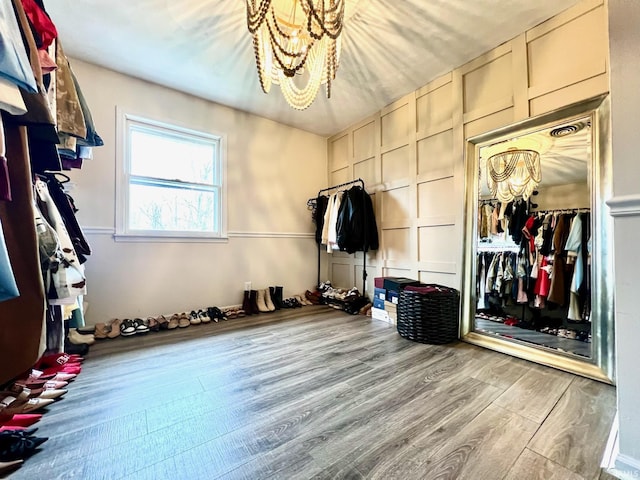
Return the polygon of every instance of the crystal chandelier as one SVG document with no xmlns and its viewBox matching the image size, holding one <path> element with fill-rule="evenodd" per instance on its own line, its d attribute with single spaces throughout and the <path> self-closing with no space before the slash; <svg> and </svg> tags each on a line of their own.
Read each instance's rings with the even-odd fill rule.
<svg viewBox="0 0 640 480">
<path fill-rule="evenodd" d="M 487 162 L 487 183 L 492 195 L 501 202 L 509 202 L 520 196 L 527 200 L 541 181 L 540 155 L 537 151 L 525 149 L 510 148 L 505 151 L 492 155 Z"/>
<path fill-rule="evenodd" d="M 294 109 L 303 110 L 310 106 L 317 94 L 321 84 L 325 84 L 327 97 L 331 97 L 331 82 L 335 77 L 339 62 L 345 0 L 246 0 L 248 28 L 253 37 L 253 43 L 260 83 L 263 91 L 269 93 L 272 83 L 279 85 L 286 100 Z"/>
</svg>

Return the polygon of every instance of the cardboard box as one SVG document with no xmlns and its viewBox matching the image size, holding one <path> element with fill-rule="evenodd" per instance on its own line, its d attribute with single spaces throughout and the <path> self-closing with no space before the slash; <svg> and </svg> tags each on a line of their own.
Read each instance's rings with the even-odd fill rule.
<svg viewBox="0 0 640 480">
<path fill-rule="evenodd" d="M 393 313 L 397 312 L 397 309 L 398 305 L 389 301 L 385 301 L 384 304 L 384 308 L 387 312 L 392 313 L 393 311 Z"/>
<path fill-rule="evenodd" d="M 383 286 L 387 291 L 391 290 L 396 292 L 400 291 L 407 286 L 412 285 L 416 286 L 421 284 L 419 281 L 407 278 L 401 277 L 384 277 Z"/>
<path fill-rule="evenodd" d="M 385 322 L 389 323 L 390 320 L 388 315 L 386 311 L 381 309 L 375 308 L 375 307 L 371 309 L 371 315 L 373 319 L 385 321 Z"/>
<path fill-rule="evenodd" d="M 386 298 L 386 290 L 383 288 L 374 287 L 374 298 L 378 298 L 384 301 Z"/>
<path fill-rule="evenodd" d="M 385 301 L 382 299 L 375 297 L 373 300 L 373 307 L 379 309 L 384 310 L 385 308 Z"/>
<path fill-rule="evenodd" d="M 387 301 L 396 305 L 398 304 L 399 296 L 399 291 L 387 290 L 387 294 L 386 299 Z"/>
</svg>

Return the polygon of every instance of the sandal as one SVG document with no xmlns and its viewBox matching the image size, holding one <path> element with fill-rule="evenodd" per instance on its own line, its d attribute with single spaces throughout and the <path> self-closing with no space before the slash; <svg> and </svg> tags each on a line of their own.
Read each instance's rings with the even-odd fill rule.
<svg viewBox="0 0 640 480">
<path fill-rule="evenodd" d="M 164 315 L 161 315 L 157 317 L 156 320 L 158 322 L 159 330 L 164 330 L 168 329 L 169 321 Z"/>
<path fill-rule="evenodd" d="M 176 314 L 173 314 L 168 322 L 167 327 L 168 330 L 172 330 L 178 327 L 179 325 L 180 315 Z"/>
<path fill-rule="evenodd" d="M 180 316 L 178 320 L 178 327 L 181 328 L 185 328 L 190 326 L 191 324 L 190 317 L 184 311 Z"/>
<path fill-rule="evenodd" d="M 107 335 L 108 338 L 111 339 L 115 338 L 121 334 L 121 328 L 122 320 L 117 318 L 112 320 L 111 321 L 108 325 L 110 329 L 110 331 Z"/>
<path fill-rule="evenodd" d="M 147 322 L 148 326 L 148 330 L 156 332 L 160 330 L 160 324 L 156 318 L 152 317 L 147 317 Z"/>
<path fill-rule="evenodd" d="M 97 323 L 94 328 L 94 338 L 97 339 L 106 339 L 111 331 L 111 326 L 109 326 L 105 323 Z"/>
</svg>

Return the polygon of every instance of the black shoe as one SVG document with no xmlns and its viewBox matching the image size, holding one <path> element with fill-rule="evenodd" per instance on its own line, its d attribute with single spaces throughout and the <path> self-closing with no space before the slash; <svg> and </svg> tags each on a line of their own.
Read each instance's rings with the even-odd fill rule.
<svg viewBox="0 0 640 480">
<path fill-rule="evenodd" d="M 78 354 L 84 357 L 89 351 L 89 344 L 81 344 L 79 345 L 73 344 L 66 339 L 65 338 L 64 348 L 64 352 L 70 354 Z"/>
<path fill-rule="evenodd" d="M 12 431 L 5 432 L 0 432 L 0 461 L 8 462 L 20 459 L 24 459 L 35 453 L 38 447 L 43 443 L 49 439 L 45 437 L 22 437 L 14 435 Z"/>
</svg>

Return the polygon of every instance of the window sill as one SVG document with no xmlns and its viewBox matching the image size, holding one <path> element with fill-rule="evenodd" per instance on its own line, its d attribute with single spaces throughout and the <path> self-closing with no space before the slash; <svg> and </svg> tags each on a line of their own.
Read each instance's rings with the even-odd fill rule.
<svg viewBox="0 0 640 480">
<path fill-rule="evenodd" d="M 143 233 L 139 234 L 127 233 L 116 233 L 112 236 L 116 242 L 140 242 L 153 243 L 157 242 L 164 243 L 228 243 L 228 236 L 218 236 L 196 235 L 184 233 L 163 234 Z"/>
</svg>

